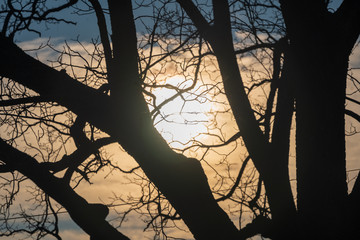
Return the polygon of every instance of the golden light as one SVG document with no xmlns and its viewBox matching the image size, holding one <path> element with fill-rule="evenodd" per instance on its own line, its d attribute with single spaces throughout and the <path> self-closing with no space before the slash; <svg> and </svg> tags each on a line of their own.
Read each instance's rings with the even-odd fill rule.
<svg viewBox="0 0 360 240">
<path fill-rule="evenodd" d="M 154 125 L 168 143 L 174 147 L 179 147 L 180 145 L 184 145 L 192 139 L 197 137 L 199 138 L 201 134 L 207 132 L 207 128 L 206 127 L 209 120 L 209 115 L 207 114 L 211 108 L 211 103 L 205 98 L 207 97 L 203 92 L 199 86 L 195 85 L 195 87 L 188 91 L 179 94 L 180 91 L 189 87 L 193 84 L 193 80 L 186 80 L 184 76 L 176 75 L 165 80 L 164 87 L 156 88 L 151 92 L 156 96 L 156 106 L 161 106 L 159 110 L 154 115 Z M 165 100 L 166 104 L 162 105 Z M 173 98 L 171 101 L 167 100 Z"/>
</svg>

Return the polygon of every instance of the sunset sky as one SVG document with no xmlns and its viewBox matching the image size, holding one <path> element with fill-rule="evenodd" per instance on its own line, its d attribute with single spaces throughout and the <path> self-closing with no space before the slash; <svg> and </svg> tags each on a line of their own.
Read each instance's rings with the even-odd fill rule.
<svg viewBox="0 0 360 240">
<path fill-rule="evenodd" d="M 153 119 L 155 126 L 170 146 L 178 150 L 190 146 L 189 141 L 193 139 L 206 144 L 219 143 L 218 136 L 228 139 L 238 131 L 225 97 L 220 91 L 207 89 L 207 84 L 219 78 L 219 74 L 215 72 L 214 67 L 210 63 L 201 67 L 209 71 L 214 70 L 214 74 L 201 79 L 192 92 L 176 98 L 161 109 L 159 115 Z M 91 40 L 98 38 L 98 28 L 96 18 L 94 14 L 79 16 L 73 14 L 74 9 L 67 9 L 59 14 L 64 18 L 75 21 L 76 25 L 63 24 L 47 25 L 49 26 L 39 25 L 38 29 L 42 33 L 41 37 L 34 33 L 23 32 L 15 36 L 15 42 L 23 49 L 33 49 L 49 40 L 54 49 L 62 49 L 65 39 L 72 48 L 82 51 L 74 40 L 78 39 L 86 48 L 92 49 Z M 119 200 L 111 203 L 115 197 L 135 195 L 139 194 L 140 190 L 138 184 L 130 183 L 124 174 L 117 172 L 111 172 L 107 169 L 94 177 L 91 185 L 84 182 L 77 188 L 77 192 L 91 203 L 101 202 L 112 205 L 110 214 L 107 219 L 112 220 L 118 217 L 116 211 L 123 210 Z M 235 177 L 240 167 L 241 162 L 234 163 L 237 158 L 245 159 L 246 151 L 241 142 L 237 141 L 228 146 L 207 152 L 203 149 L 196 148 L 183 152 L 188 156 L 195 157 L 199 159 L 206 154 L 209 164 L 203 162 L 204 168 L 207 172 L 209 181 L 214 188 L 218 187 L 220 180 L 213 168 L 222 159 L 229 161 L 229 169 L 219 168 Z M 349 133 L 347 139 L 347 165 L 349 180 L 354 180 L 360 165 L 358 158 L 360 151 L 358 144 L 360 140 L 360 134 L 353 135 L 350 131 L 359 131 L 360 124 L 347 116 L 346 126 Z M 141 220 L 143 216 L 132 214 L 121 228 L 121 232 L 133 239 L 152 239 L 153 233 L 145 233 L 141 230 L 146 226 Z M 75 225 L 66 213 L 60 213 L 60 227 L 62 239 L 71 240 L 83 240 L 88 239 L 88 235 Z M 179 75 L 179 70 L 173 72 L 168 65 L 168 69 L 159 77 L 158 84 L 169 84 L 180 89 L 190 86 L 193 82 L 190 74 Z M 125 169 L 130 169 L 137 166 L 136 162 L 117 144 L 112 144 L 104 148 L 108 157 Z M 153 89 L 153 93 L 157 98 L 155 104 L 159 104 L 176 93 L 178 91 L 167 88 Z M 350 59 L 350 67 L 356 69 L 353 73 L 355 77 L 360 77 L 360 49 L 358 45 Z M 36 57 L 45 62 L 50 59 L 55 60 L 57 56 L 51 49 L 46 48 L 36 52 Z M 295 179 L 295 162 L 294 131 L 292 131 L 292 142 L 290 156 L 290 176 Z M 264 102 L 267 96 L 265 88 L 264 92 L 258 91 L 254 102 Z M 253 59 L 245 56 L 238 60 L 240 65 L 252 64 Z M 191 234 L 169 229 L 177 236 L 188 239 Z M 248 179 L 257 176 L 249 166 Z M 142 37 L 142 25 L 138 24 L 138 36 Z M 356 110 L 357 106 L 347 102 L 349 108 Z M 356 88 L 349 83 L 348 90 L 352 91 Z M 341 1 L 335 1 L 333 5 L 335 9 Z M 143 14 L 152 9 L 136 11 Z M 19 237 L 2 238 L 6 240 L 13 240 Z M 354 98 L 360 100 L 360 95 L 355 93 Z M 149 104 L 149 110 L 154 111 L 153 107 Z M 166 120 L 161 119 L 161 115 L 166 116 Z M 27 203 L 20 200 L 24 207 Z M 35 52 L 28 52 L 35 56 Z M 354 181 L 350 181 L 350 188 Z M 224 208 L 229 206 L 224 203 Z M 236 215 L 233 220 L 237 221 Z M 101 4 L 107 2 L 102 0 Z M 184 226 L 179 222 L 180 227 Z M 140 180 L 142 176 L 138 176 Z"/>
</svg>

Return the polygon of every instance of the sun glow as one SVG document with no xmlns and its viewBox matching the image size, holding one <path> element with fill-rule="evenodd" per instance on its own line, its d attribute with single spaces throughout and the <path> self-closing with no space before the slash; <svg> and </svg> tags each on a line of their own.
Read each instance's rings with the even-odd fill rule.
<svg viewBox="0 0 360 240">
<path fill-rule="evenodd" d="M 151 111 L 153 112 L 154 120 L 154 124 L 157 129 L 162 135 L 172 146 L 177 147 L 180 145 L 184 145 L 192 139 L 197 139 L 201 137 L 201 134 L 207 132 L 207 126 L 210 119 L 209 113 L 211 110 L 211 105 L 203 89 L 197 85 L 188 91 L 181 91 L 193 85 L 193 80 L 187 80 L 182 76 L 177 75 L 166 79 L 165 83 L 161 83 L 163 87 L 156 88 L 151 92 L 157 97 L 155 102 L 157 109 L 152 106 Z"/>
</svg>

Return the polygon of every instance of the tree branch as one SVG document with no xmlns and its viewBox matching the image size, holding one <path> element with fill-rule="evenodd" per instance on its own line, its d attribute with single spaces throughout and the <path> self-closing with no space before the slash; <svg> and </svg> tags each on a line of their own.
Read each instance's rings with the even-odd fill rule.
<svg viewBox="0 0 360 240">
<path fill-rule="evenodd" d="M 120 1 L 114 0 L 108 0 L 112 33 L 113 55 L 113 59 L 111 67 L 108 71 L 109 77 L 108 79 L 110 84 L 111 95 L 118 97 L 118 101 L 128 100 L 128 97 L 132 97 L 139 91 L 141 83 L 138 70 L 138 62 L 137 39 L 131 0 Z"/>
<path fill-rule="evenodd" d="M 323 27 L 324 23 L 328 24 L 324 17 L 329 16 L 329 13 L 326 6 L 325 1 L 321 0 L 293 1 L 280 0 L 281 9 L 287 28 L 288 37 L 289 36 L 291 40 L 296 35 L 306 39 L 305 33 L 317 30 Z"/>
<path fill-rule="evenodd" d="M 115 240 L 122 239 L 130 239 L 119 232 L 106 221 L 103 212 L 103 207 L 99 208 L 99 204 L 90 204 L 84 199 L 75 193 L 75 192 L 70 186 L 66 184 L 60 179 L 55 177 L 43 168 L 41 168 L 39 163 L 35 159 L 24 153 L 10 146 L 2 140 L 0 140 L 0 159 L 4 162 L 11 168 L 18 171 L 33 181 L 34 183 L 51 197 L 67 209 L 72 219 L 87 233 L 92 237 L 99 239 L 111 239 Z"/>
<path fill-rule="evenodd" d="M 4 107 L 16 105 L 23 104 L 33 103 L 48 102 L 48 99 L 40 96 L 33 96 L 35 97 L 20 98 L 16 99 L 2 100 L 0 102 L 0 107 Z"/>
<path fill-rule="evenodd" d="M 234 193 L 240 182 L 241 178 L 250 159 L 250 156 L 248 156 L 244 161 L 240 169 L 236 180 L 233 186 L 229 192 L 225 195 L 215 200 L 218 201 L 223 201 L 231 197 L 233 193 Z"/>
<path fill-rule="evenodd" d="M 359 122 L 360 122 L 360 115 L 359 115 L 352 111 L 347 109 L 345 109 L 345 114 L 352 117 L 353 118 Z"/>
<path fill-rule="evenodd" d="M 220 30 L 220 32 L 222 28 L 228 29 L 231 28 L 229 6 L 228 1 L 218 0 L 212 0 L 214 13 L 214 26 L 215 28 Z"/>
<path fill-rule="evenodd" d="M 360 102 L 352 98 L 348 97 L 346 97 L 346 100 L 348 100 L 359 105 L 360 105 Z"/>
<path fill-rule="evenodd" d="M 71 154 L 69 155 L 64 155 L 61 160 L 60 160 L 56 162 L 44 162 L 40 163 L 40 165 L 49 170 L 54 172 L 55 173 L 59 172 L 69 167 L 73 166 L 77 167 L 92 154 L 94 154 L 99 148 L 112 143 L 116 141 L 113 138 L 109 137 L 105 138 L 102 138 L 97 140 L 93 142 L 90 141 L 84 144 Z"/>
<path fill-rule="evenodd" d="M 5 164 L 1 164 L 3 165 L 0 165 L 0 173 L 14 172 L 13 171 L 15 170 L 11 168 L 7 165 Z"/>
<path fill-rule="evenodd" d="M 205 174 L 198 160 L 186 157 L 173 152 L 165 141 L 153 126 L 151 120 L 150 115 L 140 87 L 135 92 L 134 85 L 121 90 L 124 94 L 122 102 L 117 99 L 106 95 L 96 90 L 77 82 L 66 74 L 59 72 L 27 55 L 13 43 L 4 37 L 0 36 L 0 75 L 7 77 L 59 103 L 101 130 L 114 137 L 130 155 L 134 157 L 150 180 L 159 188 L 178 212 L 196 238 L 201 239 L 220 238 L 224 236 L 235 236 L 238 231 L 227 215 L 219 206 L 214 199 Z"/>
<path fill-rule="evenodd" d="M 108 68 L 110 68 L 111 63 L 112 59 L 112 55 L 110 42 L 107 29 L 107 26 L 103 10 L 98 0 L 89 0 L 93 7 L 95 11 L 97 18 L 98 22 L 98 26 L 101 40 L 104 50 L 105 60 Z"/>
<path fill-rule="evenodd" d="M 351 51 L 355 43 L 359 36 L 360 32 L 360 1 L 356 0 L 344 0 L 334 15 L 335 21 L 338 25 L 339 33 L 342 37 L 347 43 L 345 47 L 347 51 Z"/>
<path fill-rule="evenodd" d="M 245 91 L 234 49 L 231 28 L 231 24 L 226 24 L 221 28 L 212 28 L 211 33 L 207 26 L 201 20 L 199 23 L 199 17 L 192 1 L 178 1 L 181 5 L 185 2 L 190 6 L 183 6 L 185 10 L 192 20 L 200 33 L 211 46 L 217 59 L 226 94 L 232 110 L 234 117 L 239 128 L 245 144 L 253 162 L 263 179 L 270 205 L 273 218 L 279 222 L 283 221 L 286 222 L 288 218 L 288 213 L 284 213 L 283 208 L 290 209 L 292 214 L 295 210 L 291 190 L 287 184 L 279 184 L 285 179 L 288 174 L 286 165 L 284 166 L 284 162 L 280 162 L 263 133 L 256 119 L 247 95 Z M 230 16 L 229 11 L 224 9 L 227 5 L 224 1 L 214 0 L 212 6 L 220 9 L 214 9 L 219 22 L 225 22 L 230 21 Z"/>
<path fill-rule="evenodd" d="M 264 237 L 270 237 L 270 239 L 272 235 L 271 233 L 273 229 L 273 224 L 271 220 L 267 218 L 261 216 L 257 216 L 254 220 L 239 231 L 239 239 L 247 239 L 256 235 L 260 234 Z"/>
<path fill-rule="evenodd" d="M 50 9 L 44 12 L 39 18 L 44 18 L 51 13 L 58 12 L 69 7 L 70 7 L 78 2 L 78 0 L 69 0 L 69 2 L 67 2 L 67 3 L 57 7 L 53 8 Z"/>
<path fill-rule="evenodd" d="M 212 28 L 203 16 L 199 10 L 191 0 L 177 0 L 177 1 L 194 23 L 201 35 L 203 35 L 205 39 L 211 38 L 211 36 Z"/>
<path fill-rule="evenodd" d="M 274 48 L 276 46 L 276 42 L 275 44 L 273 43 L 258 43 L 260 44 L 251 45 L 253 46 L 246 47 L 242 49 L 235 50 L 235 54 L 237 55 L 238 54 L 243 54 L 249 52 L 253 50 L 265 48 Z"/>
</svg>

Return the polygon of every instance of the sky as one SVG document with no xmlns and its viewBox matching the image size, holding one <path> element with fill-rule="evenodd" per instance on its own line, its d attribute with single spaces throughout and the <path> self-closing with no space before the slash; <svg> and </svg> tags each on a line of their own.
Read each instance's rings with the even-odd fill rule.
<svg viewBox="0 0 360 240">
<path fill-rule="evenodd" d="M 59 24 L 49 25 L 47 29 L 42 25 L 38 26 L 42 33 L 40 40 L 38 35 L 31 33 L 22 33 L 16 36 L 16 40 L 22 47 L 26 48 L 31 46 L 31 44 L 36 44 L 49 38 L 54 42 L 55 46 L 61 46 L 61 42 L 68 39 L 78 39 L 83 42 L 88 41 L 93 38 L 98 38 L 98 32 L 96 18 L 92 15 L 84 15 L 79 17 L 73 13 L 75 9 L 71 9 L 61 13 L 62 17 L 68 19 L 76 19 L 77 25 Z M 98 202 L 111 197 L 115 194 L 121 194 L 121 192 L 114 192 L 113 189 L 117 189 L 120 184 L 121 191 L 132 192 L 134 186 L 123 184 L 127 181 L 116 174 L 108 176 L 107 182 L 103 181 L 104 176 L 108 173 L 104 172 L 93 179 L 94 184 L 86 184 L 78 189 L 79 193 L 87 198 L 91 202 Z M 60 224 L 63 239 L 75 240 L 76 239 L 88 239 L 87 235 L 82 232 L 69 218 L 65 213 L 60 216 L 62 220 Z M 360 169 L 358 158 L 360 151 L 358 147 L 359 137 L 356 136 L 347 137 L 347 147 L 352 153 L 348 155 L 348 165 L 349 169 Z M 139 216 L 130 217 L 135 220 L 125 223 L 122 232 L 130 236 L 134 239 L 143 239 L 144 233 L 138 230 L 144 227 L 140 220 L 136 220 Z M 178 135 L 181 133 L 183 137 L 182 141 L 185 142 L 194 131 L 198 131 L 203 125 L 195 126 L 190 132 L 186 132 L 190 127 L 179 128 L 173 133 L 167 129 L 167 123 L 163 123 L 158 126 L 159 132 L 165 132 L 165 137 L 171 135 Z M 114 156 L 121 155 L 121 158 L 126 158 L 126 164 L 123 166 L 128 168 L 135 165 L 133 160 L 124 153 L 121 153 L 121 149 L 117 146 L 114 151 Z M 360 53 L 358 48 L 351 57 L 351 63 L 353 67 L 359 67 L 360 64 L 359 59 Z M 174 76 L 170 80 L 175 86 L 182 76 Z M 168 107 L 166 114 L 172 114 L 172 111 L 177 105 L 172 106 L 171 103 Z M 116 213 L 113 211 L 108 218 L 116 218 Z M 354 178 L 356 171 L 349 173 L 349 178 Z M 204 104 L 205 111 L 209 110 L 210 106 Z M 356 124 L 349 119 L 348 124 L 350 130 L 349 120 L 356 128 Z M 48 57 L 48 52 L 44 51 L 44 58 Z M 206 122 L 206 114 L 202 114 L 201 116 Z M 234 130 L 235 126 L 231 125 L 226 127 Z M 189 109 L 194 108 L 194 105 L 189 105 Z M 174 142 L 174 147 L 179 147 Z M 334 8 L 339 2 L 335 2 Z M 186 239 L 190 235 L 184 235 Z M 138 226 L 133 224 L 138 222 Z M 151 233 L 147 234 L 150 238 Z M 236 152 L 234 155 L 240 153 Z M 174 102 L 176 104 L 182 104 Z"/>
<path fill-rule="evenodd" d="M 40 37 L 43 38 L 49 38 L 49 37 L 57 39 L 57 38 L 66 39 L 76 39 L 79 37 L 80 40 L 87 40 L 98 37 L 97 20 L 94 14 L 85 14 L 80 17 L 76 13 L 78 9 L 70 8 L 61 11 L 61 12 L 54 15 L 54 16 L 68 20 L 76 23 L 76 25 L 72 24 L 61 23 L 51 24 L 45 24 L 41 23 L 34 26 L 35 30 L 40 30 L 41 36 L 36 33 L 32 32 L 24 31 L 16 35 L 16 39 L 23 41 L 27 41 L 36 39 Z M 87 7 L 82 4 L 82 9 L 87 9 Z M 108 1 L 101 0 L 102 3 L 106 3 Z M 54 4 L 58 4 L 55 0 Z M 62 1 L 59 2 L 62 3 Z"/>
<path fill-rule="evenodd" d="M 96 39 L 98 35 L 97 21 L 94 14 L 78 16 L 74 13 L 75 9 L 69 9 L 61 12 L 60 17 L 69 20 L 74 20 L 76 25 L 62 23 L 47 25 L 40 24 L 33 27 L 41 32 L 41 36 L 35 33 L 23 32 L 15 36 L 15 41 L 24 49 L 35 49 L 40 45 L 47 42 L 50 38 L 50 43 L 54 48 L 61 49 L 65 40 L 76 50 L 81 51 L 75 43 L 68 39 L 77 39 L 90 49 L 93 46 L 86 44 L 92 39 Z M 87 199 L 90 203 L 109 202 L 109 198 L 128 194 L 133 195 L 139 191 L 138 186 L 130 184 L 124 184 L 129 181 L 118 174 L 112 174 L 108 175 L 108 172 L 103 172 L 92 179 L 92 184 L 83 184 L 76 190 L 79 194 Z M 188 115 L 190 124 L 185 126 L 176 122 L 178 121 L 182 122 L 187 119 L 181 119 L 174 109 L 182 105 L 181 100 L 177 99 L 163 108 L 164 114 L 176 116 L 173 119 L 175 123 L 168 123 L 163 121 L 157 123 L 156 127 L 163 133 L 165 138 L 171 142 L 172 137 L 182 135 L 175 140 L 186 142 L 190 137 L 199 133 L 199 125 L 191 124 L 194 113 Z M 141 216 L 134 214 L 121 226 L 121 232 L 129 236 L 133 239 L 152 239 L 154 233 L 149 231 L 143 232 L 146 225 L 143 221 Z M 60 221 L 59 226 L 63 239 L 70 240 L 77 240 L 88 239 L 88 236 L 78 227 L 72 221 L 66 213 L 59 214 Z M 133 159 L 125 154 L 117 145 L 111 150 L 116 162 L 120 162 L 120 166 L 125 169 L 129 169 L 135 165 Z M 48 49 L 43 49 L 36 52 L 36 58 L 46 62 L 51 59 L 55 60 L 56 56 L 52 54 L 52 50 Z M 187 112 L 197 104 L 196 108 L 206 108 L 203 110 L 209 110 L 209 106 L 205 104 L 200 104 L 197 102 L 189 102 L 184 106 L 183 111 Z M 182 76 L 172 76 L 168 83 L 175 85 L 179 84 L 182 80 Z M 118 207 L 112 207 L 108 220 L 114 219 L 118 216 L 115 211 Z M 172 234 L 189 240 L 191 235 L 178 232 Z M 158 100 L 162 102 L 161 94 L 169 95 L 174 93 L 161 90 Z M 18 234 L 15 237 L 1 238 L 5 240 L 12 239 L 10 240 L 18 239 Z M 27 206 L 26 202 L 20 200 L 19 205 L 20 203 L 23 207 Z M 179 126 L 169 130 L 169 125 L 176 125 Z M 202 114 L 202 121 L 206 121 L 206 116 Z M 175 147 L 182 146 L 177 143 L 172 142 Z M 175 231 L 169 230 L 170 234 Z M 137 28 L 141 30 L 140 24 Z M 35 52 L 29 52 L 29 54 L 34 54 Z M 117 159 L 121 157 L 121 162 Z M 106 175 L 106 181 L 103 180 Z M 204 128 L 201 124 L 200 128 Z M 179 223 L 180 226 L 184 224 Z M 48 239 L 54 239 L 50 237 Z"/>
</svg>

